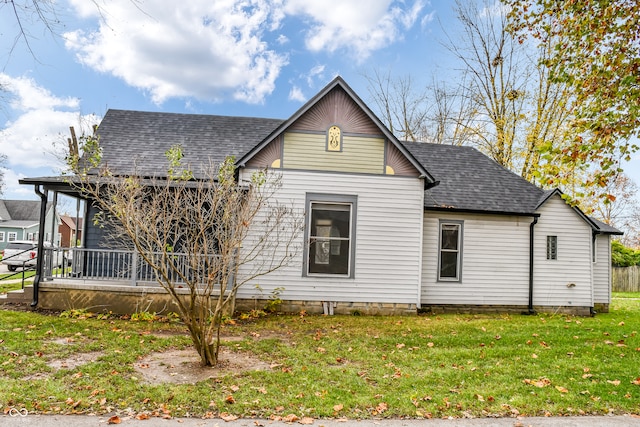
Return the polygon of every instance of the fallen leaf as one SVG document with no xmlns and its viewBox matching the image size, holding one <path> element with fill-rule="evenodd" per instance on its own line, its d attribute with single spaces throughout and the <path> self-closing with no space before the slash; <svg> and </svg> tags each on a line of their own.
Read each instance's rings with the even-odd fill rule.
<svg viewBox="0 0 640 427">
<path fill-rule="evenodd" d="M 616 386 L 620 385 L 621 381 L 619 380 L 607 380 L 607 383 L 611 384 L 615 386 Z"/>
<path fill-rule="evenodd" d="M 376 409 L 378 413 L 382 413 L 386 411 L 388 409 L 388 405 L 384 402 L 380 402 L 376 407 Z"/>
<path fill-rule="evenodd" d="M 149 415 L 145 413 L 141 413 L 136 416 L 136 419 L 141 420 L 146 420 L 150 419 Z"/>
<path fill-rule="evenodd" d="M 294 414 L 290 414 L 282 418 L 282 421 L 287 422 L 295 422 L 299 420 L 299 417 Z"/>
<path fill-rule="evenodd" d="M 304 417 L 298 421 L 299 424 L 308 425 L 310 425 L 314 423 L 314 419 L 310 417 Z"/>
<path fill-rule="evenodd" d="M 640 387 L 640 377 L 639 377 L 634 380 L 630 382 L 635 385 L 639 385 Z"/>
<path fill-rule="evenodd" d="M 476 398 L 478 401 L 483 402 L 484 402 L 484 399 L 482 395 L 476 394 L 475 393 L 474 398 Z"/>
<path fill-rule="evenodd" d="M 533 385 L 537 387 L 542 388 L 550 385 L 551 383 L 550 379 L 545 378 L 541 378 L 537 380 L 525 379 L 522 381 L 526 384 Z"/>
<path fill-rule="evenodd" d="M 568 393 L 568 389 L 564 387 L 560 386 L 557 386 L 555 387 L 559 392 L 564 393 Z"/>
<path fill-rule="evenodd" d="M 398 343 L 397 345 L 396 343 L 396 348 L 400 349 L 405 347 L 405 344 L 403 343 Z"/>
<path fill-rule="evenodd" d="M 228 412 L 224 412 L 219 414 L 220 418 L 227 422 L 234 421 L 238 419 L 240 417 L 227 413 Z"/>
<path fill-rule="evenodd" d="M 342 410 L 344 406 L 342 404 L 338 404 L 333 406 L 334 411 L 338 412 Z"/>
<path fill-rule="evenodd" d="M 120 424 L 121 422 L 121 420 L 116 414 L 108 419 L 107 424 Z"/>
<path fill-rule="evenodd" d="M 232 385 L 230 388 L 233 392 L 237 392 L 240 388 L 240 387 L 236 385 Z"/>
<path fill-rule="evenodd" d="M 235 399 L 232 395 L 228 395 L 225 399 L 225 402 L 230 404 L 234 404 L 235 403 Z"/>
</svg>

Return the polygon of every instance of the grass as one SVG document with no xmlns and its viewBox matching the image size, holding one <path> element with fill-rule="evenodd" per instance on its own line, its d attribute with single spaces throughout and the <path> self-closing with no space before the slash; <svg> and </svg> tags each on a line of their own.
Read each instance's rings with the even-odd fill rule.
<svg viewBox="0 0 640 427">
<path fill-rule="evenodd" d="M 112 318 L 86 318 L 84 310 L 66 312 L 67 318 L 30 312 L 0 311 L 0 411 L 15 407 L 42 413 L 96 413 L 125 412 L 163 416 L 209 416 L 227 413 L 245 417 L 261 416 L 336 417 L 354 418 L 395 417 L 425 418 L 438 417 L 638 413 L 640 397 L 640 300 L 615 294 L 611 312 L 591 318 L 560 315 L 453 315 L 393 317 L 274 315 L 223 327 L 225 336 L 241 336 L 245 339 L 225 341 L 227 348 L 251 354 L 271 364 L 272 370 L 244 372 L 187 385 L 150 385 L 142 383 L 133 365 L 149 352 L 190 346 L 188 336 L 153 333 L 183 331 L 181 324 L 170 322 L 136 322 Z M 100 351 L 99 360 L 74 368 L 54 370 L 46 362 L 92 351 Z"/>
<path fill-rule="evenodd" d="M 22 272 L 15 272 L 11 273 L 5 274 L 0 274 L 0 294 L 6 293 L 10 291 L 22 289 Z M 25 278 L 24 285 L 26 286 L 32 284 L 35 272 L 31 270 L 25 272 Z"/>
</svg>

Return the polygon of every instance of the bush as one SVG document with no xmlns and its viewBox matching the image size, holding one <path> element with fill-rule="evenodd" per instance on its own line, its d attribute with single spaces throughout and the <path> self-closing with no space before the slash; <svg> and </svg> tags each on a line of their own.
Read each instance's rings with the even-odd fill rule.
<svg viewBox="0 0 640 427">
<path fill-rule="evenodd" d="M 625 246 L 617 240 L 612 240 L 612 265 L 618 267 L 627 267 L 636 265 L 640 265 L 640 250 L 636 250 L 629 248 Z"/>
</svg>

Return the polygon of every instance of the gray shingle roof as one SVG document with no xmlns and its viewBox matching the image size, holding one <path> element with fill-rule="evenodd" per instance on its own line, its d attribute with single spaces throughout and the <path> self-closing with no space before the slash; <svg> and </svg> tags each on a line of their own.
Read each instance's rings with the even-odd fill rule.
<svg viewBox="0 0 640 427">
<path fill-rule="evenodd" d="M 601 233 L 607 234 L 611 234 L 620 235 L 624 234 L 623 232 L 610 225 L 603 222 L 594 218 L 590 217 L 590 220 L 594 222 L 596 227 L 598 228 Z"/>
<path fill-rule="evenodd" d="M 118 110 L 109 110 L 103 119 L 98 129 L 102 151 L 102 160 L 114 174 L 129 174 L 133 171 L 142 176 L 166 176 L 169 165 L 164 153 L 175 145 L 182 145 L 184 154 L 183 165 L 190 165 L 196 177 L 202 177 L 202 167 L 207 165 L 209 160 L 217 164 L 230 155 L 238 157 L 244 154 L 269 135 L 284 120 L 258 118 L 221 116 Z"/>
<path fill-rule="evenodd" d="M 0 200 L 0 204 L 4 204 L 4 212 L 8 213 L 9 217 L 5 219 L 3 216 L 3 220 L 25 221 L 29 223 L 34 221 L 38 223 L 40 214 L 40 201 L 20 200 Z"/>
<path fill-rule="evenodd" d="M 534 213 L 544 192 L 534 185 L 493 161 L 473 147 L 424 143 L 402 142 L 412 153 L 441 184 L 425 192 L 425 209 L 453 209 L 461 211 L 524 214 Z"/>
</svg>

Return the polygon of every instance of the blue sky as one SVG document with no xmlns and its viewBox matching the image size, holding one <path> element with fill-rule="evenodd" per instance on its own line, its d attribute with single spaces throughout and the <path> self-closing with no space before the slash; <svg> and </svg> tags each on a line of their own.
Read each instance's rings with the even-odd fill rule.
<svg viewBox="0 0 640 427">
<path fill-rule="evenodd" d="M 426 84 L 434 78 L 445 80 L 454 74 L 452 57 L 440 43 L 443 39 L 442 26 L 449 32 L 456 28 L 450 1 L 404 0 L 190 0 L 186 2 L 168 2 L 164 0 L 60 0 L 56 9 L 61 24 L 54 26 L 55 36 L 37 23 L 27 22 L 30 52 L 23 39 L 15 39 L 18 29 L 9 6 L 0 4 L 0 83 L 5 89 L 0 105 L 0 152 L 9 156 L 5 179 L 4 199 L 36 199 L 32 186 L 18 186 L 18 178 L 57 175 L 62 167 L 58 157 L 68 135 L 68 128 L 97 124 L 108 108 L 176 112 L 287 118 L 335 76 L 340 74 L 365 101 L 372 105 L 364 74 L 371 74 L 376 70 L 411 76 L 419 83 Z M 626 171 L 640 184 L 640 162 L 637 155 Z"/>
</svg>

